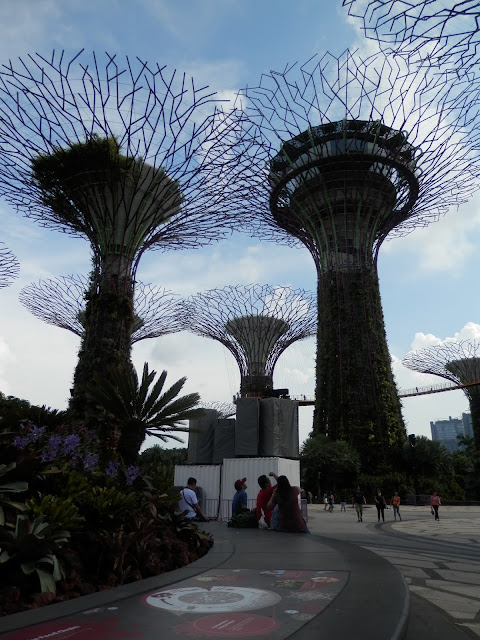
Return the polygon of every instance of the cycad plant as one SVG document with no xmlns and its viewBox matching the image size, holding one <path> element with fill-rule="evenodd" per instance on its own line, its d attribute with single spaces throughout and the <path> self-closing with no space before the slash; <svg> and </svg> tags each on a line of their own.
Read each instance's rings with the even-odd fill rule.
<svg viewBox="0 0 480 640">
<path fill-rule="evenodd" d="M 90 389 L 90 397 L 104 413 L 105 417 L 109 417 L 118 429 L 118 441 L 117 450 L 126 465 L 135 463 L 141 446 L 146 436 L 151 435 L 159 438 L 164 441 L 171 439 L 182 442 L 173 432 L 188 432 L 188 428 L 182 421 L 197 418 L 205 411 L 197 406 L 200 400 L 198 392 L 177 397 L 185 383 L 186 377 L 181 378 L 168 389 L 163 391 L 168 371 L 163 371 L 151 388 L 157 372 L 153 370 L 149 372 L 148 363 L 144 363 L 142 378 L 140 384 L 134 366 L 123 369 L 112 370 L 109 378 L 99 380 L 98 385 Z"/>
</svg>

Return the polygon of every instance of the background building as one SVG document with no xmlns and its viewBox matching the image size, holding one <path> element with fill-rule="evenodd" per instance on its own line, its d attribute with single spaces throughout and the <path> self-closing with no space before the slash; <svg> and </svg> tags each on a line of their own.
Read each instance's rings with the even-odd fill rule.
<svg viewBox="0 0 480 640">
<path fill-rule="evenodd" d="M 435 422 L 431 421 L 430 424 L 432 436 L 432 440 L 440 442 L 449 452 L 457 451 L 460 447 L 458 441 L 457 436 L 473 436 L 472 419 L 470 413 L 462 413 L 462 417 L 454 418 L 450 416 L 448 420 L 439 420 Z"/>
</svg>

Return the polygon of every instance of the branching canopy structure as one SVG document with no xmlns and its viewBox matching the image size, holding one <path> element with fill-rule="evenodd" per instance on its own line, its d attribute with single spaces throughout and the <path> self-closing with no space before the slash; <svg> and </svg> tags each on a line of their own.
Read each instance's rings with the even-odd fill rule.
<svg viewBox="0 0 480 640">
<path fill-rule="evenodd" d="M 466 199 L 474 187 L 468 137 L 446 108 L 449 96 L 445 78 L 432 76 L 422 69 L 411 74 L 400 61 L 379 54 L 365 60 L 348 51 L 338 58 L 330 54 L 310 60 L 304 65 L 262 75 L 260 85 L 243 90 L 248 102 L 245 112 L 250 122 L 250 135 L 256 144 L 244 153 L 249 158 L 251 174 L 249 210 L 256 219 L 253 234 L 294 245 L 304 245 L 312 254 L 318 273 L 317 381 L 314 432 L 327 434 L 333 439 L 345 439 L 357 448 L 365 463 L 386 460 L 390 446 L 399 445 L 406 436 L 387 346 L 376 265 L 379 248 L 387 236 L 403 235 L 438 218 L 450 206 Z"/>
<path fill-rule="evenodd" d="M 223 289 L 214 289 L 191 297 L 187 302 L 187 311 L 185 315 L 185 328 L 198 335 L 211 338 L 220 342 L 232 353 L 240 369 L 242 396 L 262 397 L 267 387 L 273 388 L 273 371 L 278 359 L 288 346 L 297 341 L 315 334 L 316 326 L 315 299 L 313 295 L 301 290 L 294 290 L 288 287 L 277 287 L 256 284 L 245 286 L 230 286 Z"/>
<path fill-rule="evenodd" d="M 19 270 L 19 264 L 16 258 L 10 250 L 2 243 L 0 243 L 0 288 L 8 287 L 17 276 L 18 278 Z"/>
<path fill-rule="evenodd" d="M 85 403 L 85 385 L 112 367 L 128 366 L 133 319 L 133 285 L 138 262 L 145 250 L 193 248 L 218 239 L 234 225 L 239 196 L 243 193 L 237 165 L 232 156 L 232 147 L 238 139 L 238 122 L 223 113 L 220 102 L 206 87 L 198 88 L 184 76 L 159 65 L 110 55 L 99 56 L 81 51 L 72 58 L 55 51 L 49 59 L 36 54 L 0 67 L 0 192 L 13 207 L 45 226 L 86 238 L 91 245 L 95 264 L 95 277 L 86 311 L 85 332 L 75 376 L 72 408 L 81 409 Z"/>
<path fill-rule="evenodd" d="M 226 402 L 214 401 L 208 402 L 200 402 L 199 405 L 200 408 L 209 409 L 213 410 L 217 412 L 220 419 L 225 419 L 230 418 L 235 416 L 236 412 L 236 408 L 235 404 Z"/>
<path fill-rule="evenodd" d="M 462 387 L 469 401 L 476 447 L 480 452 L 480 342 L 476 341 L 465 340 L 460 342 L 451 341 L 429 347 L 420 351 L 408 353 L 402 362 L 407 368 L 423 373 L 437 375 L 460 385 L 472 385 Z M 478 385 L 472 384 L 478 382 Z"/>
<path fill-rule="evenodd" d="M 35 316 L 48 324 L 69 330 L 81 338 L 84 336 L 85 313 L 90 282 L 86 276 L 79 275 L 75 276 L 61 276 L 57 278 L 44 280 L 28 285 L 21 290 L 19 296 L 20 302 Z M 158 337 L 179 331 L 183 328 L 181 317 L 182 305 L 176 294 L 159 286 L 136 282 L 134 293 L 134 316 L 131 337 L 132 344 L 141 340 Z"/>
<path fill-rule="evenodd" d="M 368 37 L 378 40 L 386 48 L 406 57 L 431 64 L 447 64 L 453 68 L 469 68 L 478 64 L 480 57 L 480 8 L 478 0 L 448 0 L 444 3 L 437 0 L 343 0 L 343 6 L 348 7 L 349 15 L 362 18 L 365 32 Z"/>
</svg>

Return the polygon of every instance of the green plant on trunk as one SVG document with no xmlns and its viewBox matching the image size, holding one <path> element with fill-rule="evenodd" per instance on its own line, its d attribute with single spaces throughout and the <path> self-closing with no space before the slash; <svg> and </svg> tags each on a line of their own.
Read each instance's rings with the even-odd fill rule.
<svg viewBox="0 0 480 640">
<path fill-rule="evenodd" d="M 70 535 L 68 531 L 59 529 L 57 525 L 46 522 L 43 516 L 39 516 L 32 521 L 27 515 L 17 515 L 15 526 L 0 526 L 0 582 L 16 584 L 19 571 L 25 575 L 36 574 L 40 584 L 41 591 L 55 593 L 56 589 L 55 583 L 64 576 L 55 554 L 59 547 L 66 543 Z"/>
<path fill-rule="evenodd" d="M 164 391 L 167 374 L 165 369 L 154 384 L 156 372 L 148 370 L 148 363 L 145 362 L 140 383 L 137 374 L 133 366 L 112 371 L 108 379 L 99 380 L 97 386 L 90 389 L 90 397 L 104 413 L 104 417 L 115 423 L 120 433 L 117 449 L 125 464 L 133 464 L 137 459 L 140 448 L 146 436 L 151 435 L 165 441 L 171 439 L 183 442 L 174 432 L 188 432 L 188 428 L 182 424 L 183 421 L 196 418 L 202 415 L 204 410 L 197 407 L 201 397 L 196 393 L 177 397 L 186 382 L 185 377 L 175 382 L 171 387 Z"/>
</svg>

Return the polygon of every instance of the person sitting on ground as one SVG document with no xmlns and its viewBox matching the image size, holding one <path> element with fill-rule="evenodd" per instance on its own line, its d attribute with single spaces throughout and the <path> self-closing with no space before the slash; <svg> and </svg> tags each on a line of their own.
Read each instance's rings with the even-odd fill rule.
<svg viewBox="0 0 480 640">
<path fill-rule="evenodd" d="M 187 520 L 194 520 L 207 521 L 210 519 L 205 516 L 198 502 L 198 499 L 195 491 L 197 484 L 197 479 L 190 477 L 187 482 L 187 487 L 181 490 L 181 498 L 179 502 L 179 509 Z"/>
<path fill-rule="evenodd" d="M 278 507 L 278 523 L 274 525 L 272 520 L 272 527 L 279 531 L 292 532 L 300 532 L 304 533 L 308 532 L 306 524 L 301 512 L 299 505 L 298 497 L 300 493 L 300 488 L 296 486 L 292 487 L 289 482 L 287 477 L 283 475 L 277 478 L 277 487 L 274 491 L 267 505 L 267 510 L 272 510 Z"/>
<path fill-rule="evenodd" d="M 232 505 L 232 516 L 238 515 L 242 513 L 249 512 L 247 501 L 248 498 L 245 490 L 247 487 L 246 478 L 242 478 L 235 481 L 234 486 L 236 492 L 233 498 Z"/>
<path fill-rule="evenodd" d="M 272 486 L 270 479 L 265 475 L 261 475 L 258 479 L 258 483 L 261 488 L 257 496 L 256 509 L 256 516 L 258 521 L 263 514 L 266 525 L 270 526 L 271 518 L 273 510 L 268 510 L 267 507 L 269 501 L 277 485 Z M 274 472 L 270 472 L 268 476 L 274 477 L 277 481 L 277 476 Z"/>
</svg>

